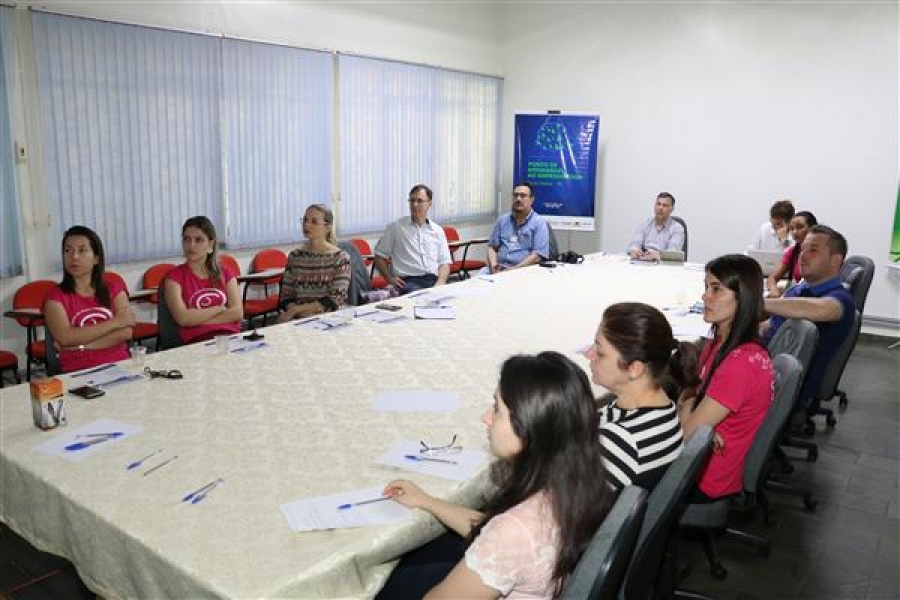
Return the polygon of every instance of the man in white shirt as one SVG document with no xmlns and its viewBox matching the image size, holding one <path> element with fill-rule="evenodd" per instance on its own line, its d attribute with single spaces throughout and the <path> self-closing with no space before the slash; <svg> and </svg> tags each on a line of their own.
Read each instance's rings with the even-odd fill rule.
<svg viewBox="0 0 900 600">
<path fill-rule="evenodd" d="M 452 260 L 443 228 L 426 217 L 432 203 L 432 190 L 424 184 L 417 184 L 410 191 L 408 200 L 409 204 L 410 216 L 401 218 L 389 225 L 374 249 L 374 261 L 377 269 L 401 295 L 417 290 L 445 284 L 449 275 Z"/>
<path fill-rule="evenodd" d="M 794 206 L 790 200 L 784 199 L 774 203 L 770 209 L 770 217 L 769 221 L 761 225 L 748 249 L 773 252 L 785 250 L 791 243 L 789 232 L 789 224 L 795 213 Z"/>
<path fill-rule="evenodd" d="M 628 246 L 628 254 L 631 258 L 639 260 L 659 260 L 661 251 L 676 250 L 682 250 L 685 236 L 684 227 L 678 222 L 671 218 L 675 202 L 673 195 L 667 192 L 662 192 L 657 196 L 654 206 L 654 215 L 637 228 Z"/>
</svg>

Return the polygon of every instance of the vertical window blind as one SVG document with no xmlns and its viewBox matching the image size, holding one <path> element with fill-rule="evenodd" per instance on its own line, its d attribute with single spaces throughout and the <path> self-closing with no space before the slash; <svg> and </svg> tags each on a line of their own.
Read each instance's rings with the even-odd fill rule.
<svg viewBox="0 0 900 600">
<path fill-rule="evenodd" d="M 176 255 L 180 250 L 180 225 L 188 216 L 206 214 L 219 226 L 222 221 L 222 193 L 219 104 L 221 70 L 218 40 L 211 37 L 34 12 L 33 23 L 45 169 L 51 214 L 59 234 L 73 224 L 83 224 L 95 229 L 104 241 L 108 263 Z"/>
<path fill-rule="evenodd" d="M 294 241 L 301 237 L 300 222 L 305 206 L 316 203 L 331 204 L 331 150 L 333 111 L 333 57 L 327 53 L 228 39 L 223 41 L 223 127 L 226 155 L 228 229 L 230 247 L 248 247 Z"/>
<path fill-rule="evenodd" d="M 333 55 L 322 52 L 34 12 L 32 16 L 42 144 L 51 216 L 58 235 L 74 223 L 92 227 L 103 237 L 109 263 L 168 257 L 180 253 L 180 225 L 189 215 L 206 214 L 217 225 L 220 239 L 236 249 L 297 241 L 303 208 L 312 203 L 330 204 L 335 171 L 342 198 L 336 230 L 342 235 L 382 230 L 388 222 L 407 212 L 407 192 L 414 183 L 426 183 L 436 191 L 432 215 L 441 222 L 493 216 L 495 203 L 501 79 L 376 59 Z M 342 158 L 336 167 L 331 162 L 335 144 Z"/>
<path fill-rule="evenodd" d="M 18 207 L 18 198 L 15 167 L 15 155 L 12 131 L 12 121 L 13 109 L 17 100 L 16 40 L 13 9 L 0 6 L 0 218 L 0 278 L 23 274 L 23 265 Z"/>
<path fill-rule="evenodd" d="M 426 183 L 435 194 L 431 215 L 438 221 L 456 221 L 493 215 L 497 174 L 497 141 L 501 95 L 501 80 L 497 78 L 376 59 L 341 55 L 339 62 L 341 224 L 342 234 L 381 230 L 387 222 L 408 212 L 406 201 L 408 191 L 415 183 Z"/>
</svg>

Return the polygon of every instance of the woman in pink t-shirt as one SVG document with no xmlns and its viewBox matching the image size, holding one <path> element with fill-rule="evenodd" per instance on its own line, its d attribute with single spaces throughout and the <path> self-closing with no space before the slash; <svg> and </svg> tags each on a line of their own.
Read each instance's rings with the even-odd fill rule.
<svg viewBox="0 0 900 600">
<path fill-rule="evenodd" d="M 680 401 L 679 410 L 685 440 L 689 437 L 697 425 L 704 424 L 714 428 L 716 445 L 712 456 L 699 481 L 699 487 L 691 501 L 709 501 L 742 491 L 744 462 L 748 451 L 772 401 L 774 376 L 768 352 L 759 340 L 759 327 L 763 314 L 763 279 L 759 264 L 748 256 L 733 254 L 717 258 L 706 265 L 703 319 L 712 325 L 714 337 L 702 350 L 699 362 L 700 385 L 696 395 Z"/>
<path fill-rule="evenodd" d="M 64 372 L 76 371 L 128 358 L 127 340 L 131 339 L 135 322 L 126 291 L 117 280 L 106 280 L 104 250 L 99 236 L 92 230 L 83 226 L 73 226 L 65 232 L 62 242 L 63 276 L 61 283 L 46 294 L 43 309 L 46 323 L 59 349 L 60 368 Z"/>
<path fill-rule="evenodd" d="M 243 308 L 235 273 L 218 263 L 216 229 L 206 216 L 194 216 L 185 222 L 182 229 L 182 244 L 186 262 L 167 273 L 165 284 L 165 300 L 174 320 L 179 324 L 181 341 L 185 343 L 199 342 L 220 335 L 240 332 L 240 323 L 243 318 Z"/>
<path fill-rule="evenodd" d="M 491 472 L 497 491 L 480 512 L 433 497 L 408 480 L 390 482 L 383 492 L 402 504 L 427 511 L 459 535 L 472 540 L 461 560 L 429 581 L 413 581 L 415 570 L 400 566 L 382 591 L 384 597 L 418 597 L 429 588 L 426 598 L 555 598 L 607 513 L 612 495 L 606 480 L 600 447 L 596 442 L 598 419 L 590 385 L 582 369 L 557 352 L 544 352 L 535 356 L 514 356 L 503 363 L 493 406 L 481 417 L 487 427 L 491 451 L 499 458 Z M 413 590 L 417 583 L 425 590 Z"/>
</svg>

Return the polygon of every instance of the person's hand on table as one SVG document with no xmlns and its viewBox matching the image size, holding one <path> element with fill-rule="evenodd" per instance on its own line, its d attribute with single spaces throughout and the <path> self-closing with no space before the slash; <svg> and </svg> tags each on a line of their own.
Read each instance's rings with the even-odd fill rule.
<svg viewBox="0 0 900 600">
<path fill-rule="evenodd" d="M 431 496 L 423 491 L 418 485 L 408 480 L 400 479 L 388 483 L 383 492 L 384 495 L 389 497 L 401 504 L 407 507 L 425 509 L 427 503 Z"/>
<path fill-rule="evenodd" d="M 399 290 L 403 288 L 404 284 L 404 279 L 396 275 L 391 277 L 387 278 L 387 282 L 395 287 Z"/>
<path fill-rule="evenodd" d="M 650 249 L 644 252 L 643 255 L 643 260 L 659 260 L 661 255 L 659 251 Z"/>
<path fill-rule="evenodd" d="M 643 255 L 643 251 L 639 249 L 633 249 L 628 252 L 628 256 L 633 259 L 641 259 Z"/>
</svg>

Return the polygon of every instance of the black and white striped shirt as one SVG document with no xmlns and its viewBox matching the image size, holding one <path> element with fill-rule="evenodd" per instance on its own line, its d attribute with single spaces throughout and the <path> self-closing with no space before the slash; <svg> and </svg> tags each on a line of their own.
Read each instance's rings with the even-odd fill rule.
<svg viewBox="0 0 900 600">
<path fill-rule="evenodd" d="M 678 457 L 683 447 L 683 438 L 677 411 L 674 402 L 664 407 L 645 407 L 633 409 L 621 409 L 614 400 L 599 410 L 600 420 L 599 438 L 606 468 L 613 488 L 617 491 L 632 483 L 651 491 L 672 461 Z"/>
</svg>

